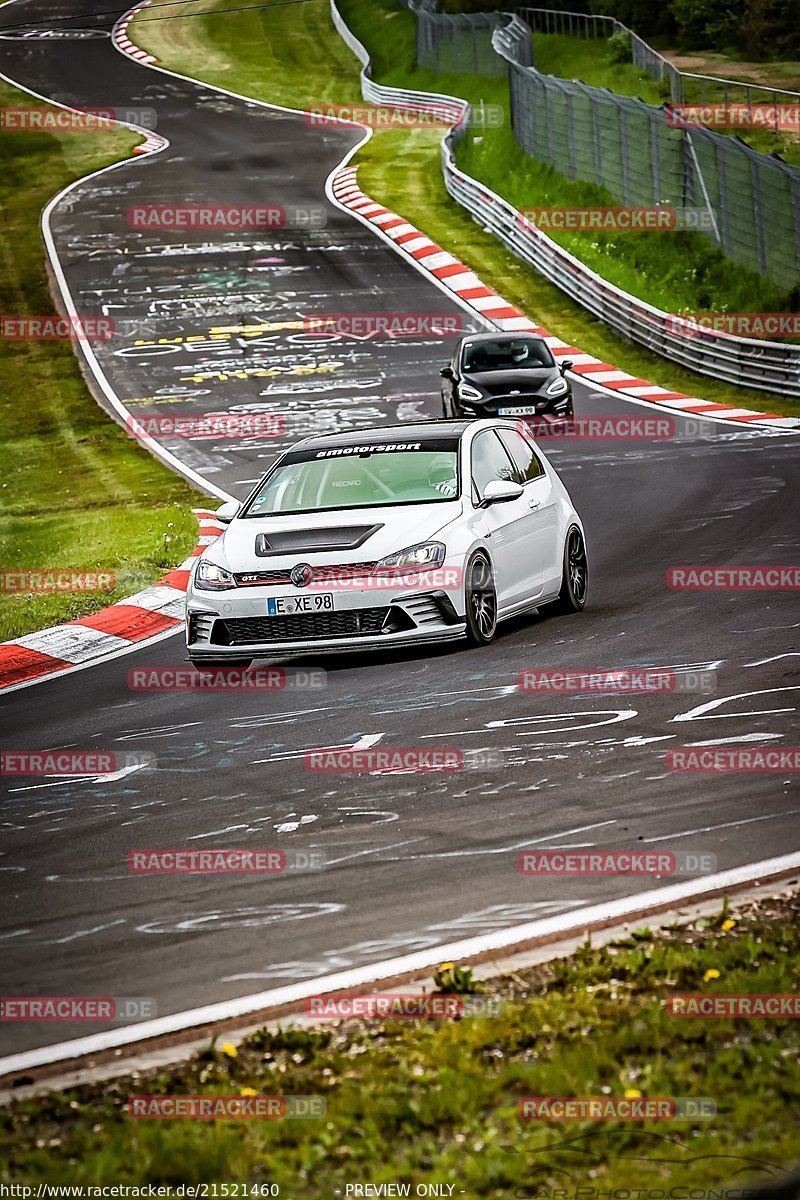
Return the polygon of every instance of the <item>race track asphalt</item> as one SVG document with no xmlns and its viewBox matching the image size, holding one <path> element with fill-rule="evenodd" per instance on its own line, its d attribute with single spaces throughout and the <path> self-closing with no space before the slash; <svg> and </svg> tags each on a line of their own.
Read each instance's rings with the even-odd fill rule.
<svg viewBox="0 0 800 1200">
<path fill-rule="evenodd" d="M 672 882 L 620 877 L 530 879 L 515 869 L 519 849 L 540 846 L 685 850 L 715 854 L 719 870 L 797 849 L 800 799 L 796 774 L 677 774 L 666 766 L 667 749 L 701 743 L 789 746 L 796 743 L 800 612 L 792 592 L 671 592 L 664 575 L 672 564 L 797 563 L 800 522 L 797 438 L 719 425 L 663 441 L 555 443 L 550 452 L 586 522 L 592 573 L 589 606 L 580 617 L 516 619 L 488 649 L 452 648 L 293 663 L 289 673 L 317 666 L 328 672 L 325 689 L 227 694 L 136 692 L 127 687 L 131 668 L 185 663 L 180 635 L 120 658 L 8 695 L 0 702 L 7 746 L 148 752 L 156 765 L 96 783 L 7 778 L 2 810 L 2 942 L 4 994 L 152 996 L 164 1014 L 373 961 Z M 132 322 L 94 350 L 116 394 L 136 414 L 275 412 L 285 418 L 285 436 L 262 441 L 161 439 L 180 461 L 238 497 L 245 494 L 279 447 L 309 432 L 438 415 L 438 368 L 447 356 L 446 340 L 321 340 L 301 328 L 305 316 L 322 312 L 434 312 L 452 316 L 462 311 L 357 221 L 326 202 L 324 180 L 362 132 L 310 129 L 301 117 L 217 95 L 215 90 L 137 66 L 114 50 L 108 37 L 8 39 L 9 26 L 75 14 L 76 5 L 18 0 L 0 10 L 0 70 L 13 81 L 66 105 L 154 108 L 169 149 L 133 160 L 74 189 L 52 216 L 56 246 L 80 313 Z M 323 207 L 325 226 L 252 235 L 152 233 L 129 228 L 130 206 L 200 200 Z M 269 877 L 132 876 L 125 863 L 132 847 L 316 848 L 328 857 L 324 871 Z M 378 746 L 500 751 L 502 765 L 453 773 L 362 777 L 309 772 L 302 756 L 307 748 L 351 745 L 366 739 Z M 716 671 L 715 691 L 561 696 L 520 693 L 515 684 L 523 667 L 592 669 L 624 666 Z M 92 1025 L 0 1024 L 0 1054 L 91 1033 Z M 641 415 L 643 409 L 578 388 L 579 413 Z M 111 18 L 77 18 L 58 27 L 109 29 Z M 220 329 L 287 324 L 252 338 Z"/>
</svg>

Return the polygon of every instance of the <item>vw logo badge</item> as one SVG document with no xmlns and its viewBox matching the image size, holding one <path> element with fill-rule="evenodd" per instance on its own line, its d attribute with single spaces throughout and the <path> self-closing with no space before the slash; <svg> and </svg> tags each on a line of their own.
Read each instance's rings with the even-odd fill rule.
<svg viewBox="0 0 800 1200">
<path fill-rule="evenodd" d="M 313 575 L 313 568 L 308 564 L 298 564 L 291 570 L 290 579 L 294 586 L 299 587 L 305 587 L 312 581 Z"/>
</svg>

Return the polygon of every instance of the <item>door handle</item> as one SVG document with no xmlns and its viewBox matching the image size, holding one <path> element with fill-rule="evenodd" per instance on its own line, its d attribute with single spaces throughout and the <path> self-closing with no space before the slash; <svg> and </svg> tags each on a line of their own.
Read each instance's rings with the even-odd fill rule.
<svg viewBox="0 0 800 1200">
<path fill-rule="evenodd" d="M 529 500 L 529 509 L 537 509 L 540 507 L 541 503 L 539 500 Z"/>
</svg>

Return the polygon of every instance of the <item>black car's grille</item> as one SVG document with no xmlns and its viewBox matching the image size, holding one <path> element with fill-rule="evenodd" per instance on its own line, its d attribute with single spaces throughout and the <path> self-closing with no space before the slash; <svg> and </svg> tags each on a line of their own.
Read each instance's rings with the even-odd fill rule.
<svg viewBox="0 0 800 1200">
<path fill-rule="evenodd" d="M 271 618 L 241 618 L 215 621 L 212 643 L 218 645 L 239 645 L 374 635 L 380 632 L 389 611 L 387 606 L 334 612 L 301 614 Z"/>
<path fill-rule="evenodd" d="M 368 574 L 376 565 L 375 561 L 362 563 L 322 566 L 314 568 L 311 582 L 326 582 L 335 583 L 341 580 L 348 580 Z M 286 584 L 291 582 L 291 567 L 272 570 L 244 572 L 234 574 L 234 579 L 238 587 Z"/>
</svg>

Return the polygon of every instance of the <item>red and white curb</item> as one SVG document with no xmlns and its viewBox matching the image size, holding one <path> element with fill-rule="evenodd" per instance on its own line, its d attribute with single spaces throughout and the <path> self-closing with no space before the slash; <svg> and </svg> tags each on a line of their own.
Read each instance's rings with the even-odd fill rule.
<svg viewBox="0 0 800 1200">
<path fill-rule="evenodd" d="M 119 50 L 142 63 L 149 64 L 157 62 L 157 58 L 138 47 L 131 42 L 127 34 L 128 25 L 135 15 L 146 7 L 150 0 L 145 1 L 129 11 L 117 22 L 112 31 L 112 41 Z"/>
<path fill-rule="evenodd" d="M 184 622 L 184 605 L 190 570 L 195 560 L 223 532 L 223 527 L 209 510 L 193 510 L 200 526 L 198 544 L 190 557 L 155 583 L 127 598 L 86 617 L 42 630 L 0 644 L 0 691 L 15 688 L 58 674 L 64 674 L 101 658 L 127 651 L 175 632 Z"/>
<path fill-rule="evenodd" d="M 545 339 L 555 357 L 572 361 L 572 373 L 621 397 L 640 403 L 648 403 L 664 409 L 727 422 L 740 426 L 747 424 L 787 430 L 800 429 L 800 418 L 782 416 L 708 401 L 664 388 L 628 373 L 587 353 L 551 334 L 481 281 L 475 273 L 457 258 L 434 243 L 419 229 L 396 213 L 376 202 L 361 190 L 356 181 L 357 167 L 349 166 L 339 171 L 332 179 L 332 195 L 343 206 L 378 228 L 398 250 L 414 260 L 416 266 L 431 275 L 447 290 L 501 330 L 522 330 L 537 333 Z"/>
<path fill-rule="evenodd" d="M 143 0 L 140 4 L 125 14 L 113 27 L 111 38 L 114 45 L 119 51 L 141 63 L 148 65 L 157 63 L 157 58 L 143 50 L 130 41 L 127 32 L 130 21 L 149 4 L 151 0 Z M 138 154 L 146 154 L 156 152 L 164 148 L 168 144 L 166 139 L 152 131 L 147 131 L 143 142 L 134 148 L 133 153 Z"/>
</svg>

